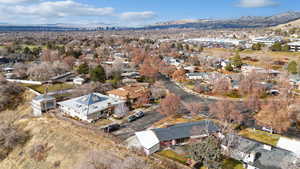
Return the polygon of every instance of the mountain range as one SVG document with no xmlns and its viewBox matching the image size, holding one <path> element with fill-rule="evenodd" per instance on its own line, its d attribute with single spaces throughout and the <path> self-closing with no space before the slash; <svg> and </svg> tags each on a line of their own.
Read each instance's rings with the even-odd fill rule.
<svg viewBox="0 0 300 169">
<path fill-rule="evenodd" d="M 300 12 L 290 11 L 288 12 L 282 13 L 271 16 L 244 16 L 237 19 L 194 19 L 170 21 L 157 23 L 149 25 L 142 27 L 117 27 L 110 24 L 100 23 L 86 24 L 82 25 L 78 24 L 66 24 L 62 23 L 54 24 L 30 25 L 14 25 L 0 22 L 0 31 L 78 31 L 113 30 L 130 30 L 141 29 L 145 30 L 152 29 L 168 29 L 181 28 L 204 29 L 216 29 L 239 28 L 258 28 L 271 27 L 284 24 L 300 19 Z"/>
</svg>

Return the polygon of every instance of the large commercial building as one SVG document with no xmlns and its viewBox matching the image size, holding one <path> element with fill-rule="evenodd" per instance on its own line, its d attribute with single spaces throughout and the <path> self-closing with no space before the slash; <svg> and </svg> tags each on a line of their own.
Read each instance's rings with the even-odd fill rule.
<svg viewBox="0 0 300 169">
<path fill-rule="evenodd" d="M 290 51 L 295 52 L 300 52 L 300 41 L 296 41 L 298 42 L 294 42 L 288 43 L 288 45 L 290 49 Z"/>
</svg>

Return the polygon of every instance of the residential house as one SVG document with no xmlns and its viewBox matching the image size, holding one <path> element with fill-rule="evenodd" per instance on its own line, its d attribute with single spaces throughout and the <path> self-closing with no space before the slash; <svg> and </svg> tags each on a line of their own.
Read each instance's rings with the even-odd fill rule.
<svg viewBox="0 0 300 169">
<path fill-rule="evenodd" d="M 149 155 L 155 152 L 160 150 L 163 147 L 173 145 L 183 145 L 194 139 L 199 139 L 205 137 L 209 135 L 218 133 L 220 129 L 218 125 L 217 125 L 212 121 L 208 120 L 204 120 L 202 121 L 194 122 L 178 124 L 173 125 L 166 128 L 160 128 L 150 129 L 145 131 L 137 132 L 135 134 L 140 144 L 146 153 L 147 154 Z"/>
<path fill-rule="evenodd" d="M 300 41 L 296 41 L 298 42 L 294 42 L 288 43 L 288 45 L 290 49 L 290 51 L 295 52 L 300 52 Z"/>
<path fill-rule="evenodd" d="M 80 85 L 85 84 L 83 83 L 87 80 L 83 78 L 78 76 L 79 77 L 75 77 L 73 80 L 73 83 L 76 85 Z"/>
<path fill-rule="evenodd" d="M 145 94 L 149 94 L 149 90 L 148 88 L 149 84 L 147 83 L 135 83 L 133 84 L 129 84 L 131 85 L 124 86 L 120 88 L 112 90 L 107 92 L 108 96 L 115 98 L 120 99 L 127 101 L 131 103 L 133 103 L 139 98 L 145 95 Z"/>
<path fill-rule="evenodd" d="M 222 146 L 223 150 L 228 153 L 230 157 L 239 161 L 243 162 L 246 169 L 287 169 L 286 164 L 291 163 L 298 159 L 295 153 L 290 151 L 268 145 L 252 140 L 236 135 L 230 134 L 223 139 Z"/>
<path fill-rule="evenodd" d="M 121 75 L 123 78 L 127 78 L 134 79 L 140 78 L 140 73 L 135 71 L 131 71 L 133 72 L 127 72 L 121 73 Z"/>
<path fill-rule="evenodd" d="M 32 100 L 31 104 L 33 111 L 34 116 L 41 116 L 43 112 L 45 112 L 52 109 L 56 108 L 56 99 L 54 97 L 47 95 L 40 95 L 36 97 Z"/>
<path fill-rule="evenodd" d="M 77 118 L 84 121 L 92 122 L 104 117 L 107 117 L 115 112 L 115 111 L 123 106 L 125 102 L 123 100 L 115 98 L 100 94 L 101 93 L 92 93 L 87 95 L 61 102 L 58 103 L 60 110 L 64 113 L 72 117 Z"/>
<path fill-rule="evenodd" d="M 208 83 L 221 78 L 225 78 L 226 76 L 218 72 L 197 72 L 193 73 L 186 73 L 187 78 L 191 80 L 201 80 L 207 82 L 208 82 Z"/>
<path fill-rule="evenodd" d="M 184 61 L 179 59 L 176 59 L 172 57 L 164 57 L 163 60 L 164 62 L 170 65 L 178 67 L 183 63 L 184 63 Z"/>
<path fill-rule="evenodd" d="M 247 75 L 248 74 L 252 72 L 254 72 L 264 74 L 268 74 L 274 76 L 276 76 L 280 74 L 280 71 L 272 70 L 273 69 L 269 70 L 259 67 L 248 65 L 243 65 L 241 68 L 242 73 Z"/>
</svg>

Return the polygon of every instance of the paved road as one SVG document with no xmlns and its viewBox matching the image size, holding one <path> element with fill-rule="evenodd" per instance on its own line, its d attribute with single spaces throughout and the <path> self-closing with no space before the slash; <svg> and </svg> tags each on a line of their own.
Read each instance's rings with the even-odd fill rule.
<svg viewBox="0 0 300 169">
<path fill-rule="evenodd" d="M 122 129 L 119 130 L 113 133 L 116 136 L 123 140 L 124 140 L 134 135 L 134 132 L 144 130 L 150 127 L 156 122 L 164 118 L 165 117 L 158 112 L 156 111 L 148 111 L 150 112 L 145 112 L 145 116 L 142 118 L 130 123 L 125 123 L 122 125 Z M 171 92 L 176 94 L 177 96 L 181 97 L 182 101 L 186 103 L 197 102 L 207 103 L 207 105 L 213 102 L 214 100 L 206 98 L 204 98 L 188 93 L 171 81 L 166 79 L 162 79 L 166 88 Z M 202 112 L 204 115 L 208 112 Z"/>
<path fill-rule="evenodd" d="M 166 79 L 162 79 L 163 82 L 165 86 L 170 92 L 174 93 L 181 98 L 181 100 L 185 102 L 186 103 L 197 102 L 201 102 L 209 104 L 215 101 L 216 100 L 202 97 L 195 95 L 192 94 L 185 91 L 180 87 L 173 82 L 169 80 Z"/>
<path fill-rule="evenodd" d="M 146 129 L 152 126 L 155 122 L 159 121 L 165 117 L 157 111 L 147 111 L 149 112 L 145 112 L 145 116 L 140 119 L 137 120 L 130 123 L 128 122 L 122 124 L 122 129 L 119 130 L 113 133 L 113 134 L 123 140 L 124 140 L 132 136 L 133 136 L 136 131 L 141 131 Z"/>
</svg>

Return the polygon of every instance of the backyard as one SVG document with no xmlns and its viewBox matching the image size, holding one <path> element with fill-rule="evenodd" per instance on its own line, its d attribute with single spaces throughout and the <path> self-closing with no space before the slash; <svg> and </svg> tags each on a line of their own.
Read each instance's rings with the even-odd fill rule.
<svg viewBox="0 0 300 169">
<path fill-rule="evenodd" d="M 46 85 L 24 85 L 22 86 L 28 87 L 42 94 L 45 94 L 46 90 L 48 92 L 52 92 L 64 90 L 73 89 L 74 87 L 74 85 L 73 84 L 65 83 L 56 83 L 58 84 L 53 84 L 49 85 L 45 84 Z"/>
<path fill-rule="evenodd" d="M 268 133 L 269 132 L 267 132 L 248 128 L 243 130 L 238 133 L 242 136 L 264 143 L 271 145 L 276 146 L 278 141 L 280 137 L 280 135 Z"/>
</svg>

